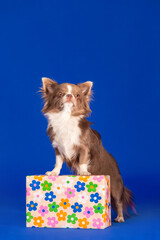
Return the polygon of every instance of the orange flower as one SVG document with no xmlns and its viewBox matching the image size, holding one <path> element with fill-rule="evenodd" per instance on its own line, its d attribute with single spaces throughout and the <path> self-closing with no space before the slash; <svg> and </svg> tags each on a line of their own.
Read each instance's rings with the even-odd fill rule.
<svg viewBox="0 0 160 240">
<path fill-rule="evenodd" d="M 87 225 L 89 225 L 89 221 L 88 223 L 87 218 L 82 218 L 84 219 L 78 219 L 79 225 L 79 227 L 86 228 L 87 228 Z"/>
<path fill-rule="evenodd" d="M 58 204 L 65 209 L 68 209 L 66 208 L 70 207 L 69 199 L 65 198 L 67 199 L 64 199 L 62 198 L 60 203 Z"/>
<path fill-rule="evenodd" d="M 107 183 L 108 189 L 110 185 L 110 184 L 109 180 L 108 178 Z"/>
<path fill-rule="evenodd" d="M 81 181 L 87 182 L 87 181 L 89 178 L 89 176 L 80 176 L 79 179 Z"/>
<path fill-rule="evenodd" d="M 105 176 L 105 179 L 107 183 L 108 188 L 110 184 L 110 178 L 107 176 Z"/>
<path fill-rule="evenodd" d="M 33 218 L 34 222 L 33 224 L 36 226 L 41 227 L 42 227 L 42 223 L 44 223 L 44 221 L 41 216 L 37 216 L 39 217 L 35 217 Z"/>
<path fill-rule="evenodd" d="M 35 179 L 39 180 L 40 182 L 42 180 L 44 176 L 39 176 L 35 175 L 34 178 Z"/>
<path fill-rule="evenodd" d="M 105 224 L 107 220 L 107 213 L 106 211 L 103 215 L 102 213 L 102 217 Z"/>
<path fill-rule="evenodd" d="M 56 214 L 58 218 L 58 221 L 65 221 L 66 219 L 67 213 L 65 212 L 62 211 L 64 210 L 59 210 L 61 211 Z"/>
</svg>

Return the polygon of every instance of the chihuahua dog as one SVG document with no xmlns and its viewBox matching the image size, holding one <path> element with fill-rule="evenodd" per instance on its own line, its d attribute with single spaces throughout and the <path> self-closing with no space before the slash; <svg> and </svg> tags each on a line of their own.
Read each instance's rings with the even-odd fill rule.
<svg viewBox="0 0 160 240">
<path fill-rule="evenodd" d="M 55 81 L 48 78 L 42 78 L 43 85 L 41 90 L 44 101 L 44 106 L 42 110 L 43 114 L 48 118 L 48 127 L 47 132 L 56 154 L 56 163 L 54 169 L 45 173 L 48 175 L 59 175 L 64 161 L 74 170 L 77 175 L 110 175 L 111 183 L 111 195 L 112 207 L 117 213 L 116 222 L 124 222 L 124 217 L 123 212 L 129 205 L 133 210 L 134 204 L 132 200 L 133 196 L 130 190 L 125 187 L 116 161 L 111 154 L 106 151 L 102 144 L 101 137 L 99 133 L 90 127 L 91 123 L 86 118 L 91 112 L 89 104 L 92 94 L 91 90 L 93 83 L 89 81 L 78 85 L 66 83 L 59 84 Z"/>
</svg>

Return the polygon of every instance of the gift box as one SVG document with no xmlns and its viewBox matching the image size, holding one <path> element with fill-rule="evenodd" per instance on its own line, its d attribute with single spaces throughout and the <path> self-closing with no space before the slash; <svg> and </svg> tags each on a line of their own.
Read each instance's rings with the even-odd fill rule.
<svg viewBox="0 0 160 240">
<path fill-rule="evenodd" d="M 102 175 L 98 176 L 52 176 L 41 175 L 37 176 L 26 176 L 26 226 L 29 227 L 71 228 L 103 229 L 111 225 L 111 215 L 110 192 L 110 177 Z"/>
</svg>

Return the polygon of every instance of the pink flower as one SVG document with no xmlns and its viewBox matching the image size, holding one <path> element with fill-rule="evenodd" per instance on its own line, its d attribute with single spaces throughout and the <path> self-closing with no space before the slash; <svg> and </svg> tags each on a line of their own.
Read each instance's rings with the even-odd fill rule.
<svg viewBox="0 0 160 240">
<path fill-rule="evenodd" d="M 101 180 L 105 177 L 101 176 L 96 176 L 94 177 L 93 178 L 93 179 L 99 181 L 97 182 L 101 182 Z"/>
<path fill-rule="evenodd" d="M 47 218 L 48 220 L 47 224 L 53 227 L 55 227 L 56 224 L 58 224 L 58 220 L 57 222 L 55 217 L 50 218 L 52 217 L 49 217 Z"/>
<path fill-rule="evenodd" d="M 88 218 L 92 215 L 94 214 L 92 206 L 91 208 L 87 207 L 85 207 L 85 211 L 82 213 Z"/>
<path fill-rule="evenodd" d="M 30 188 L 26 188 L 26 195 L 29 196 L 30 194 L 31 189 Z"/>
<path fill-rule="evenodd" d="M 47 206 L 45 206 L 41 205 L 38 212 L 39 212 L 41 216 L 45 216 L 45 214 L 47 214 L 49 212 L 47 208 Z"/>
<path fill-rule="evenodd" d="M 109 191 L 108 187 L 106 192 L 107 200 L 109 197 Z"/>
<path fill-rule="evenodd" d="M 100 229 L 101 227 L 102 225 L 103 227 L 103 223 L 100 218 L 96 219 L 93 219 L 93 223 L 92 226 L 97 228 Z"/>
<path fill-rule="evenodd" d="M 58 176 L 48 176 L 48 179 L 52 179 L 50 180 L 55 181 Z"/>
<path fill-rule="evenodd" d="M 67 188 L 67 191 L 66 189 L 65 193 L 68 199 L 69 198 L 74 197 L 75 196 L 75 192 L 76 190 L 75 189 Z"/>
</svg>

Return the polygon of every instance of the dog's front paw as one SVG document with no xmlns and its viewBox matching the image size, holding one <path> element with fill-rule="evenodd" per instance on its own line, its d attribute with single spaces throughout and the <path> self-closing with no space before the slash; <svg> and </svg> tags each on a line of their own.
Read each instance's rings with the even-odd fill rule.
<svg viewBox="0 0 160 240">
<path fill-rule="evenodd" d="M 124 222 L 124 217 L 122 216 L 123 217 L 117 216 L 117 219 L 116 217 L 114 221 L 119 223 Z"/>
<path fill-rule="evenodd" d="M 92 174 L 90 172 L 86 171 L 80 171 L 80 175 L 83 176 L 90 176 Z"/>
<path fill-rule="evenodd" d="M 47 170 L 46 175 L 51 176 L 58 176 L 60 172 L 55 170 L 51 170 L 53 171 L 48 171 Z"/>
</svg>

